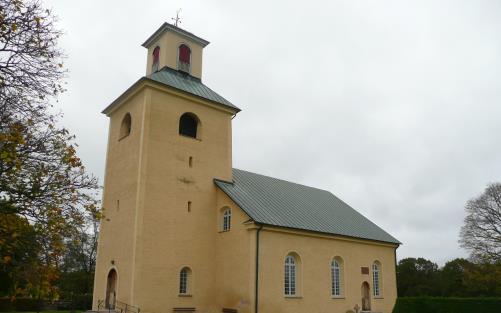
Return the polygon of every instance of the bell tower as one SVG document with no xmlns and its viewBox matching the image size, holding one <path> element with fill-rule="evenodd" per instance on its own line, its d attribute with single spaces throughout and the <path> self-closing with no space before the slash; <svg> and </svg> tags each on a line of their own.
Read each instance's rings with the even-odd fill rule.
<svg viewBox="0 0 501 313">
<path fill-rule="evenodd" d="M 209 44 L 209 42 L 195 35 L 169 23 L 164 23 L 159 29 L 144 42 L 142 46 L 147 49 L 147 61 L 146 76 L 150 75 L 166 67 L 186 73 L 201 79 L 202 69 L 202 62 L 203 48 Z"/>
<path fill-rule="evenodd" d="M 215 295 L 212 284 L 215 279 L 215 243 L 218 233 L 217 220 L 217 190 L 213 180 L 232 181 L 232 119 L 241 110 L 202 83 L 202 50 L 209 42 L 175 26 L 165 23 L 142 44 L 148 50 L 146 76 L 142 77 L 102 111 L 110 120 L 103 196 L 104 218 L 101 224 L 95 278 L 93 304 L 94 309 L 112 309 L 119 303 L 135 306 L 148 313 L 163 312 L 179 307 L 198 308 L 202 311 L 209 311 Z M 178 283 L 180 274 L 193 281 L 181 291 Z"/>
</svg>

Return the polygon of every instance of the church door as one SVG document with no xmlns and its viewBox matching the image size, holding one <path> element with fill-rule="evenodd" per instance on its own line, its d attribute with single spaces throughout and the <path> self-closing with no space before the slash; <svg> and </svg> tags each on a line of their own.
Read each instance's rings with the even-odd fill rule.
<svg viewBox="0 0 501 313">
<path fill-rule="evenodd" d="M 105 303 L 106 305 L 106 309 L 113 309 L 115 308 L 116 298 L 116 292 L 117 274 L 115 270 L 111 269 L 109 273 L 107 278 L 106 295 L 106 299 Z"/>
<path fill-rule="evenodd" d="M 369 311 L 371 310 L 370 295 L 370 288 L 368 283 L 367 282 L 363 282 L 361 290 L 362 296 L 362 311 Z"/>
</svg>

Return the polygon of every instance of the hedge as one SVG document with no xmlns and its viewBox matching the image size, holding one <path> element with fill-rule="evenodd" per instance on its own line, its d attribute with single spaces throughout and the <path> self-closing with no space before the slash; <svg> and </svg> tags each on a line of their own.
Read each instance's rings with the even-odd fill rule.
<svg viewBox="0 0 501 313">
<path fill-rule="evenodd" d="M 83 311 L 91 309 L 92 301 L 92 295 L 80 295 L 72 297 L 74 299 L 68 300 L 52 301 L 35 299 L 31 298 L 17 298 L 13 301 L 9 298 L 0 298 L 0 312 L 25 311 L 29 311 L 34 312 L 46 310 L 79 310 Z"/>
<path fill-rule="evenodd" d="M 406 297 L 402 298 L 398 298 L 392 313 L 468 313 L 491 312 L 499 312 L 501 305 L 501 298 L 464 298 L 442 297 Z"/>
</svg>

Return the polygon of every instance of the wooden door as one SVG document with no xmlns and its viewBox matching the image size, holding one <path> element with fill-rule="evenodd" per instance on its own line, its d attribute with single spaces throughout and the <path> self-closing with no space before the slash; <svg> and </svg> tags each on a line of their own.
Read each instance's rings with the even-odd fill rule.
<svg viewBox="0 0 501 313">
<path fill-rule="evenodd" d="M 106 295 L 105 308 L 108 309 L 113 309 L 115 308 L 116 298 L 116 292 L 117 274 L 115 270 L 111 269 L 109 273 L 107 278 Z"/>
<path fill-rule="evenodd" d="M 366 282 L 365 281 L 362 285 L 361 291 L 362 295 L 362 311 L 369 311 L 371 310 L 370 295 L 370 288 L 368 283 Z"/>
</svg>

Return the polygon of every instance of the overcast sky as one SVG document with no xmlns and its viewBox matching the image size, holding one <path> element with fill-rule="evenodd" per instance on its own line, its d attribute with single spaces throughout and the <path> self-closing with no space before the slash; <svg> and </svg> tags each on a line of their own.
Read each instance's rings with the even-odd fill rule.
<svg viewBox="0 0 501 313">
<path fill-rule="evenodd" d="M 69 70 L 67 90 L 58 103 L 65 116 L 63 122 L 78 137 L 79 153 L 90 171 L 103 179 L 108 123 L 101 110 L 146 73 L 146 50 L 139 45 L 165 21 L 169 21 L 181 7 L 181 27 L 211 42 L 204 50 L 203 82 L 242 109 L 233 122 L 233 162 L 235 167 L 329 190 L 404 243 L 398 250 L 398 257 L 421 256 L 442 264 L 451 258 L 468 256 L 457 244 L 466 201 L 482 192 L 487 183 L 501 180 L 501 1 L 418 0 L 330 1 L 209 1 L 205 0 L 143 1 L 86 1 L 46 0 L 60 19 L 59 24 L 66 34 L 60 42 L 68 57 L 65 64 Z"/>
</svg>

